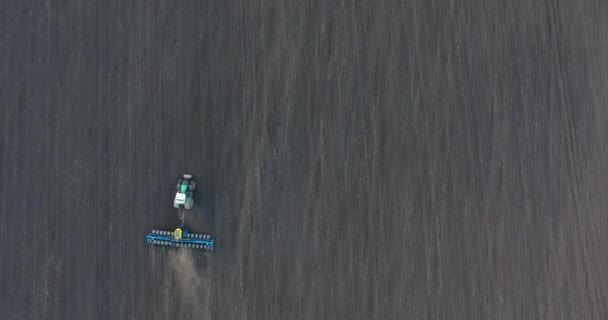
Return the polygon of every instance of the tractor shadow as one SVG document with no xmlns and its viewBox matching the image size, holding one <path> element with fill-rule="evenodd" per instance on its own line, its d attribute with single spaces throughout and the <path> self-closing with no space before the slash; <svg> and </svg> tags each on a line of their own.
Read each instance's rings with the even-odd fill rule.
<svg viewBox="0 0 608 320">
<path fill-rule="evenodd" d="M 191 232 L 209 234 L 213 236 L 215 227 L 215 186 L 212 184 L 197 184 L 194 197 L 194 205 L 190 210 L 186 210 L 185 225 L 189 228 Z"/>
</svg>

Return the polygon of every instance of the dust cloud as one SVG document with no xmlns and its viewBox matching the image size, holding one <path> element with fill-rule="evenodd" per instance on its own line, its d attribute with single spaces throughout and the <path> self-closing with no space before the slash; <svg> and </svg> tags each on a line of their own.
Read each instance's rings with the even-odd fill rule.
<svg viewBox="0 0 608 320">
<path fill-rule="evenodd" d="M 161 315 L 165 314 L 166 317 L 172 317 L 176 316 L 180 318 L 188 316 L 194 316 L 198 318 L 205 318 L 210 315 L 208 307 L 209 303 L 208 298 L 208 280 L 204 277 L 204 273 L 202 265 L 195 261 L 192 250 L 167 248 L 167 253 L 162 255 L 162 267 L 165 271 L 166 276 L 163 280 L 161 294 L 161 303 L 157 304 L 158 309 L 156 314 Z M 177 310 L 178 314 L 171 313 L 170 310 Z"/>
</svg>

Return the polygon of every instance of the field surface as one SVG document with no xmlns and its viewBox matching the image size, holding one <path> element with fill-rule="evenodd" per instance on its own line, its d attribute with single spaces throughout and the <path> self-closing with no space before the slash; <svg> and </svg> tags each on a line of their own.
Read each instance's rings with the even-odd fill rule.
<svg viewBox="0 0 608 320">
<path fill-rule="evenodd" d="M 493 1 L 294 1 L 43 1 L 3 0 L 0 9 L 0 319 L 594 319 L 608 319 L 608 2 L 599 0 Z M 214 253 L 147 246 L 144 235 L 152 229 L 173 229 L 178 220 L 172 202 L 176 180 L 186 171 L 198 180 L 196 205 L 186 219 L 192 231 L 211 234 L 217 239 Z"/>
</svg>

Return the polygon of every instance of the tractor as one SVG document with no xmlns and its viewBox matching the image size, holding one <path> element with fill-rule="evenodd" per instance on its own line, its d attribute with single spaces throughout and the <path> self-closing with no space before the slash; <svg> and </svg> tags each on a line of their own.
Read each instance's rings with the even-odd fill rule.
<svg viewBox="0 0 608 320">
<path fill-rule="evenodd" d="M 213 251 L 214 247 L 214 240 L 210 235 L 191 233 L 185 226 L 185 209 L 190 209 L 193 205 L 193 194 L 196 184 L 191 175 L 184 173 L 183 178 L 178 180 L 177 186 L 177 190 L 174 202 L 174 207 L 178 209 L 180 214 L 178 227 L 172 231 L 160 230 L 154 230 L 146 236 L 147 244 L 185 248 L 202 249 L 208 251 Z"/>
<path fill-rule="evenodd" d="M 193 192 L 196 186 L 196 182 L 192 179 L 192 175 L 188 174 L 184 174 L 183 179 L 179 179 L 177 184 L 176 193 L 174 200 L 174 207 L 178 209 L 182 208 L 187 209 L 191 209 L 193 205 Z"/>
</svg>

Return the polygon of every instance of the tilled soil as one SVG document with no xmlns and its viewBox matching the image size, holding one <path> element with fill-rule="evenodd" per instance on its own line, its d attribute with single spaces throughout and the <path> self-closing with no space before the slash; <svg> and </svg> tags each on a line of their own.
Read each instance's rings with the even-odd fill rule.
<svg viewBox="0 0 608 320">
<path fill-rule="evenodd" d="M 608 108 L 608 1 L 424 1 L 36 1 L 6 0 L 0 2 L 0 187 L 0 319 L 608 319 Z M 178 217 L 172 206 L 175 184 L 181 173 L 192 173 L 197 180 L 196 207 L 188 212 L 187 222 L 193 232 L 213 234 L 217 242 L 214 253 L 147 246 L 144 236 L 150 229 L 174 229 Z"/>
</svg>

